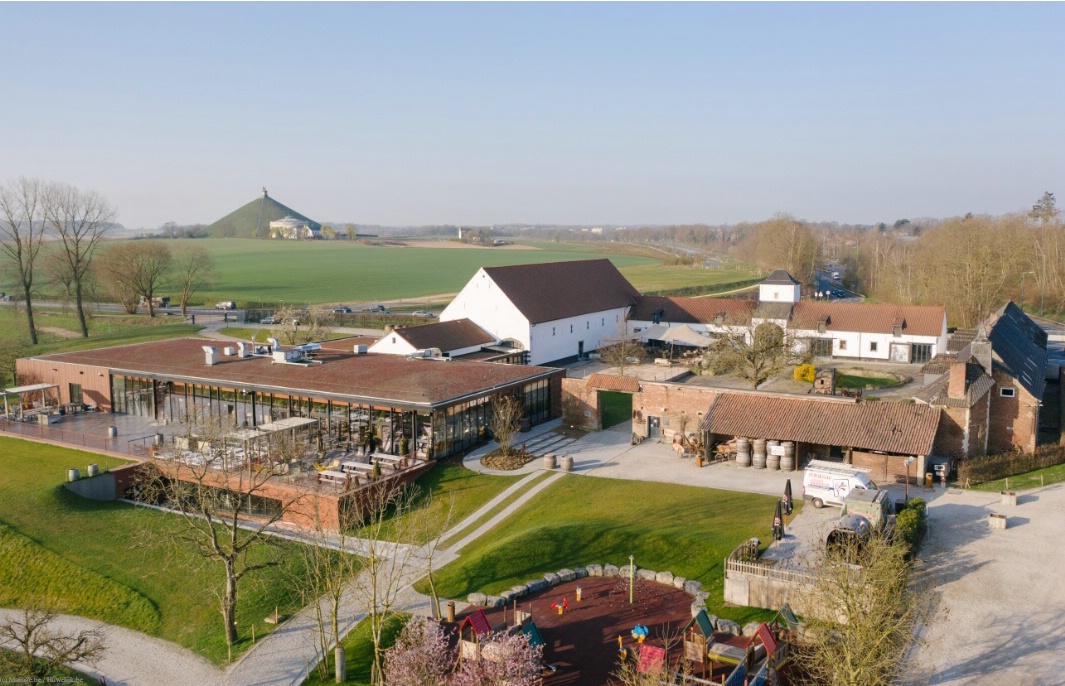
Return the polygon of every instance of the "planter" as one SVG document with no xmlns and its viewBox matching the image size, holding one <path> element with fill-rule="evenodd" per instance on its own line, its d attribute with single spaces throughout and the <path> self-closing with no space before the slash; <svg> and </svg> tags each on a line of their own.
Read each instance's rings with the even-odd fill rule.
<svg viewBox="0 0 1065 686">
<path fill-rule="evenodd" d="M 1017 496 L 1016 492 L 1010 491 L 1002 491 L 1000 495 L 1001 495 L 1001 504 L 1004 506 L 1017 506 Z"/>
<path fill-rule="evenodd" d="M 993 530 L 1005 530 L 1007 527 L 1007 519 L 1006 515 L 995 513 L 989 514 L 989 527 Z"/>
<path fill-rule="evenodd" d="M 548 469 L 550 470 L 555 469 L 557 465 L 556 456 L 555 454 L 546 454 L 544 457 L 544 469 Z"/>
</svg>

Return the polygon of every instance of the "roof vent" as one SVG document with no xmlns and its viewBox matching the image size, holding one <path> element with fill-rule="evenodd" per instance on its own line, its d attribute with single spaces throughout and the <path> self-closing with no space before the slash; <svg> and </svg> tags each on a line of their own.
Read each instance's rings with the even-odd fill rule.
<svg viewBox="0 0 1065 686">
<path fill-rule="evenodd" d="M 223 354 L 226 356 L 234 356 L 236 353 L 236 349 L 232 346 L 227 346 L 223 348 Z"/>
<path fill-rule="evenodd" d="M 246 343 L 242 342 L 237 342 L 237 355 L 239 359 L 243 359 L 248 356 L 248 351 Z"/>
<path fill-rule="evenodd" d="M 367 354 L 368 346 L 364 344 L 358 344 L 353 346 L 353 350 L 356 355 L 363 355 Z"/>
<path fill-rule="evenodd" d="M 205 354 L 205 365 L 212 366 L 218 364 L 219 360 L 217 349 L 211 346 L 201 346 Z"/>
</svg>

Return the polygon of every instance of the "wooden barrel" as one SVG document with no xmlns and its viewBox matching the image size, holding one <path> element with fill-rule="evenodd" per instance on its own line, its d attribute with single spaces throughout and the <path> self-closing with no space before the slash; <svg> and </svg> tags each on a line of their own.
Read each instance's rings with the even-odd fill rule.
<svg viewBox="0 0 1065 686">
<path fill-rule="evenodd" d="M 749 467 L 751 463 L 750 444 L 749 440 L 745 437 L 737 437 L 736 442 L 736 461 L 739 466 Z"/>
<path fill-rule="evenodd" d="M 753 444 L 752 467 L 759 469 L 764 469 L 766 466 L 766 440 L 761 438 L 756 438 Z"/>
<path fill-rule="evenodd" d="M 560 467 L 562 471 L 567 472 L 571 472 L 573 468 L 573 457 L 568 455 L 566 456 L 562 456 L 560 460 Z"/>
<path fill-rule="evenodd" d="M 545 455 L 544 456 L 544 469 L 555 469 L 557 465 L 556 458 L 555 454 L 550 453 Z"/>
<path fill-rule="evenodd" d="M 794 459 L 795 445 L 793 441 L 786 441 L 782 443 L 783 449 L 783 455 L 780 462 L 780 469 L 784 471 L 794 471 L 795 467 L 795 457 Z"/>
</svg>

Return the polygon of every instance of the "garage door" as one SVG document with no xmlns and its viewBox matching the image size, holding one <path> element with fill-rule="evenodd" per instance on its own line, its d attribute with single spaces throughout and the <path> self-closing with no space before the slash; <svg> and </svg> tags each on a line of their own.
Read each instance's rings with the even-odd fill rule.
<svg viewBox="0 0 1065 686">
<path fill-rule="evenodd" d="M 599 404 L 602 421 L 602 428 L 608 428 L 622 423 L 631 419 L 632 413 L 632 394 L 609 391 L 599 391 Z"/>
</svg>

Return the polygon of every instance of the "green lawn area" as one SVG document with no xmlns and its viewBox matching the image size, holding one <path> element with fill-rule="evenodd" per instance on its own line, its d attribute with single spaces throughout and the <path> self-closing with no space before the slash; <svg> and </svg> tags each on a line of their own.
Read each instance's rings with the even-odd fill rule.
<svg viewBox="0 0 1065 686">
<path fill-rule="evenodd" d="M 74 684 L 74 685 L 85 684 L 97 685 L 99 682 L 95 679 L 75 670 L 67 668 L 59 668 L 52 671 L 47 678 L 52 680 L 51 683 Z M 15 677 L 15 675 L 5 672 L 2 659 L 0 659 L 0 683 L 33 683 L 29 681 L 20 682 L 14 681 L 3 681 L 8 677 Z M 0 652 L 8 652 L 1 648 Z M 49 683 L 46 681 L 40 683 Z"/>
<path fill-rule="evenodd" d="M 625 277 L 643 293 L 695 286 L 707 286 L 744 281 L 757 278 L 760 273 L 735 269 L 707 269 L 700 266 L 666 266 L 659 264 L 631 265 L 621 269 Z"/>
<path fill-rule="evenodd" d="M 632 415 L 632 395 L 618 392 L 599 391 L 599 397 L 601 404 L 602 428 L 606 429 L 631 419 Z"/>
<path fill-rule="evenodd" d="M 58 603 L 62 611 L 71 611 L 155 635 L 191 649 L 217 663 L 225 662 L 226 650 L 214 593 L 224 578 L 216 563 L 207 564 L 188 547 L 175 542 L 180 525 L 176 517 L 118 502 L 97 502 L 81 498 L 61 487 L 67 468 L 96 463 L 104 470 L 124 464 L 120 459 L 0 436 L 0 523 L 6 526 L 0 534 L 0 571 L 0 604 L 11 606 L 48 597 Z M 253 623 L 258 637 L 274 629 L 262 621 L 277 605 L 283 615 L 299 609 L 301 599 L 292 589 L 291 580 L 299 574 L 299 555 L 287 554 L 285 565 L 241 582 L 237 623 L 241 635 L 249 637 L 237 646 L 238 652 L 250 646 L 250 628 Z M 277 542 L 289 553 L 299 550 L 294 543 Z M 18 558 L 21 570 L 5 563 Z"/>
<path fill-rule="evenodd" d="M 363 620 L 351 631 L 343 641 L 345 649 L 345 661 L 347 665 L 347 680 L 342 683 L 358 686 L 369 686 L 371 677 L 370 673 L 373 660 L 373 646 L 371 638 L 369 622 Z M 386 649 L 392 646 L 409 618 L 408 614 L 395 614 L 386 619 L 382 632 L 382 644 Z M 335 683 L 334 670 L 334 653 L 330 651 L 326 661 L 328 677 L 323 680 L 314 668 L 304 682 L 304 686 L 315 686 Z"/>
<path fill-rule="evenodd" d="M 1065 481 L 1065 464 L 1059 464 L 1025 473 L 976 485 L 971 488 L 975 490 L 995 492 L 1007 490 L 1016 491 L 1036 488 L 1046 485 Z"/>
<path fill-rule="evenodd" d="M 512 503 L 507 499 L 504 500 L 484 513 L 470 524 L 470 525 L 455 533 L 452 537 L 441 542 L 441 548 L 447 548 L 452 546 L 494 517 L 500 512 L 508 507 Z M 550 476 L 551 472 L 544 470 L 535 478 L 529 482 L 526 488 L 533 488 L 536 484 Z"/>
<path fill-rule="evenodd" d="M 525 475 L 504 476 L 486 475 L 471 471 L 457 462 L 438 462 L 431 470 L 420 477 L 417 482 L 419 492 L 415 501 L 416 505 L 424 502 L 431 493 L 432 499 L 431 508 L 433 521 L 442 522 L 451 509 L 450 523 L 447 528 L 453 527 L 504 490 L 521 479 Z"/>
<path fill-rule="evenodd" d="M 668 484 L 570 476 L 558 480 L 502 523 L 490 534 L 466 547 L 459 560 L 439 570 L 436 576 L 438 590 L 443 597 L 464 599 L 472 591 L 496 593 L 560 568 L 597 563 L 627 564 L 629 555 L 635 555 L 637 567 L 662 570 L 701 581 L 710 595 L 710 608 L 717 615 L 743 622 L 764 616 L 765 610 L 722 606 L 723 560 L 734 547 L 753 535 L 769 542 L 775 497 Z M 415 587 L 425 593 L 428 584 L 423 580 Z"/>
<path fill-rule="evenodd" d="M 225 327 L 219 330 L 221 334 L 241 339 L 258 343 L 266 343 L 267 338 L 271 336 L 271 330 L 263 328 Z"/>
<path fill-rule="evenodd" d="M 836 381 L 837 387 L 851 389 L 865 389 L 868 384 L 877 389 L 891 387 L 899 385 L 899 381 L 893 378 L 879 377 L 873 377 L 844 374 L 837 374 Z"/>
</svg>

